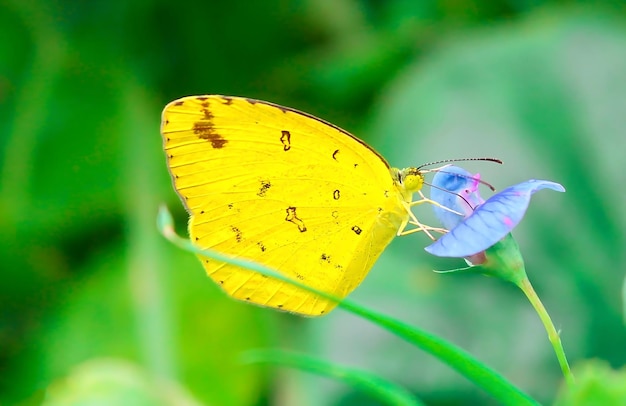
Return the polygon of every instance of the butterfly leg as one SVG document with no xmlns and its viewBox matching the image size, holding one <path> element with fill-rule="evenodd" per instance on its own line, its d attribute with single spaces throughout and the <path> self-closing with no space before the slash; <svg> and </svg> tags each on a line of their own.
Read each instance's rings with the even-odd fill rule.
<svg viewBox="0 0 626 406">
<path fill-rule="evenodd" d="M 447 207 L 442 205 L 439 203 L 424 196 L 423 192 L 421 190 L 417 192 L 420 196 L 420 199 L 411 202 L 408 204 L 412 207 L 420 205 L 424 203 L 427 203 L 432 204 L 442 209 L 458 215 L 463 217 L 463 214 L 456 211 Z"/>
<path fill-rule="evenodd" d="M 400 227 L 397 233 L 398 236 L 406 235 L 418 232 L 424 232 L 430 239 L 434 241 L 435 239 L 431 232 L 431 231 L 436 232 L 443 234 L 447 232 L 447 230 L 440 228 L 429 226 L 422 223 L 418 220 L 414 214 L 411 209 L 411 203 L 405 203 L 405 207 L 409 216 Z M 416 227 L 408 230 L 405 228 L 410 224 Z"/>
</svg>

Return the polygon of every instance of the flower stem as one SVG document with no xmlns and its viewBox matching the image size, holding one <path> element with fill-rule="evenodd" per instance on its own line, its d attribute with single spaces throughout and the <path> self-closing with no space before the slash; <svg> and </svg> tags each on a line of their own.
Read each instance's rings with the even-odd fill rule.
<svg viewBox="0 0 626 406">
<path fill-rule="evenodd" d="M 535 291 L 527 277 L 525 277 L 519 281 L 518 285 L 525 294 L 535 309 L 540 318 L 543 323 L 560 365 L 563 374 L 568 386 L 572 386 L 574 383 L 574 377 L 570 369 L 560 338 L 548 313 Z"/>
</svg>

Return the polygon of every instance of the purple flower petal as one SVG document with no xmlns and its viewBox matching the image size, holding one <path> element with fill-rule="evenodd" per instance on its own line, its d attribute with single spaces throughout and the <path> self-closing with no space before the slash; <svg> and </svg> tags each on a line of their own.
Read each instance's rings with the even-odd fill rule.
<svg viewBox="0 0 626 406">
<path fill-rule="evenodd" d="M 432 206 L 436 216 L 442 225 L 447 229 L 451 229 L 455 227 L 473 212 L 473 208 L 484 202 L 478 193 L 479 175 L 474 175 L 462 168 L 451 165 L 441 169 L 433 176 L 430 198 L 443 206 L 455 211 L 464 214 L 464 217 L 436 206 Z"/>
<path fill-rule="evenodd" d="M 542 180 L 530 180 L 525 182 L 512 186 L 494 195 L 476 209 L 473 213 L 457 226 L 441 237 L 435 242 L 424 249 L 435 256 L 450 257 L 468 257 L 485 250 L 506 236 L 522 219 L 526 211 L 532 194 L 539 190 L 547 188 L 561 192 L 566 191 L 561 184 Z"/>
</svg>

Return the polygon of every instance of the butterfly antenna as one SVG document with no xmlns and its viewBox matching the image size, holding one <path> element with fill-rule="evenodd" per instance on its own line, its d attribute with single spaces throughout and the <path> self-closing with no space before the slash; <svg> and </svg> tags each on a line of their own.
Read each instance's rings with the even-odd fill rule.
<svg viewBox="0 0 626 406">
<path fill-rule="evenodd" d="M 445 192 L 453 194 L 460 198 L 467 203 L 468 206 L 473 210 L 474 208 L 467 199 L 466 199 L 461 195 L 444 188 L 436 186 L 430 183 L 426 182 L 423 183 L 425 184 L 432 187 L 442 191 Z"/>
<path fill-rule="evenodd" d="M 500 160 L 501 159 L 486 157 L 482 158 L 464 158 L 448 159 L 426 163 L 416 168 L 420 169 L 426 166 L 449 163 L 451 162 L 470 161 L 486 161 L 500 164 L 504 163 Z"/>
</svg>

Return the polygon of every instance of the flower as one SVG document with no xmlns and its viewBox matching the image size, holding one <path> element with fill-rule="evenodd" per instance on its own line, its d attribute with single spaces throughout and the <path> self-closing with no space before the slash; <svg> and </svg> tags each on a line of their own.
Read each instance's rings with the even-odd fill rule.
<svg viewBox="0 0 626 406">
<path fill-rule="evenodd" d="M 434 255 L 444 257 L 475 257 L 504 238 L 511 230 L 517 226 L 525 214 L 532 194 L 541 189 L 550 189 L 561 192 L 566 190 L 558 183 L 542 180 L 529 180 L 507 188 L 485 201 L 481 198 L 478 189 L 481 177 L 456 166 L 449 166 L 434 175 L 431 191 L 431 199 L 454 212 L 434 206 L 435 213 L 440 221 L 449 231 L 432 244 L 426 247 L 426 251 Z"/>
<path fill-rule="evenodd" d="M 514 284 L 522 290 L 534 307 L 543 323 L 558 359 L 565 378 L 569 385 L 573 386 L 574 380 L 557 331 L 548 314 L 527 277 L 523 258 L 515 240 L 510 232 L 517 226 L 525 214 L 532 194 L 541 189 L 550 189 L 561 192 L 566 190 L 558 183 L 542 180 L 530 180 L 510 187 L 494 195 L 486 201 L 481 198 L 477 188 L 481 182 L 479 175 L 474 175 L 461 168 L 449 166 L 437 172 L 433 179 L 431 190 L 431 199 L 441 206 L 434 206 L 435 213 L 441 222 L 449 231 L 424 250 L 434 255 L 446 257 L 463 257 L 469 263 L 468 267 L 437 272 L 449 274 L 460 272 L 472 272 L 496 277 Z"/>
</svg>

